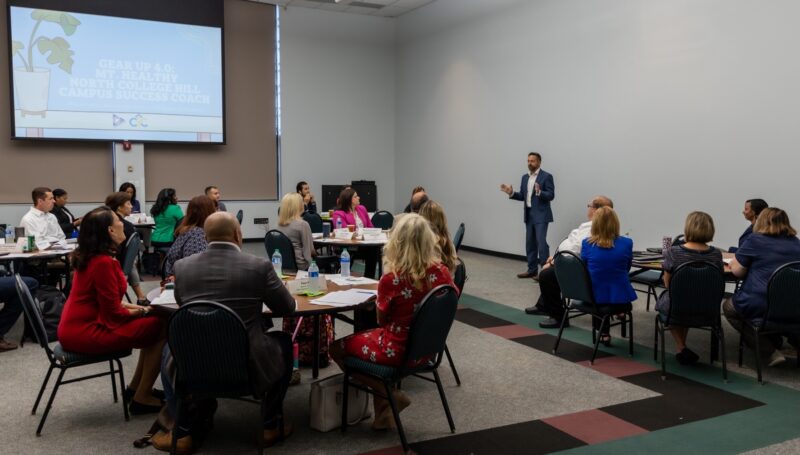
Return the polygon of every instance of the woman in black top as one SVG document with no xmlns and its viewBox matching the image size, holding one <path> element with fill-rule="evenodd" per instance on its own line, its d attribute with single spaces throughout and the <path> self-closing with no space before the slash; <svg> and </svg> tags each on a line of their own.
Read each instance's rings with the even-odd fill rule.
<svg viewBox="0 0 800 455">
<path fill-rule="evenodd" d="M 68 201 L 68 194 L 64 189 L 58 188 L 53 190 L 54 202 L 54 206 L 51 212 L 56 217 L 61 228 L 67 238 L 71 238 L 77 227 L 80 226 L 81 220 L 80 218 L 75 218 L 73 214 L 66 208 L 66 204 Z"/>
<path fill-rule="evenodd" d="M 135 225 L 124 219 L 132 213 L 132 207 L 130 194 L 126 192 L 117 192 L 109 195 L 105 201 L 105 205 L 109 207 L 119 217 L 123 224 L 123 231 L 125 235 L 125 241 L 118 246 L 116 258 L 123 265 L 127 252 L 127 244 L 130 238 L 136 231 Z M 145 305 L 149 303 L 140 285 L 140 279 L 136 262 L 129 273 L 126 277 L 130 286 L 134 291 L 137 297 L 137 304 L 141 305 Z"/>
<path fill-rule="evenodd" d="M 680 265 L 694 261 L 707 261 L 723 270 L 723 264 L 721 251 L 707 244 L 713 240 L 715 230 L 713 220 L 707 213 L 696 211 L 687 216 L 684 229 L 685 243 L 671 247 L 664 256 L 663 269 L 663 279 L 665 288 L 669 288 L 670 277 Z M 670 324 L 670 330 L 676 344 L 676 358 L 680 364 L 685 365 L 697 362 L 699 356 L 685 345 L 689 328 Z M 656 310 L 666 316 L 669 312 L 670 303 L 668 291 L 663 291 L 656 305 Z"/>
</svg>

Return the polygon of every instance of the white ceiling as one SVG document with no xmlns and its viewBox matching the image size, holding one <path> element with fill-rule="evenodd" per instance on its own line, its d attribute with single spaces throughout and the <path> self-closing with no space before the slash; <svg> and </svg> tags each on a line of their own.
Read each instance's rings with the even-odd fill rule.
<svg viewBox="0 0 800 455">
<path fill-rule="evenodd" d="M 435 1 L 436 0 L 341 0 L 337 2 L 333 0 L 256 0 L 265 3 L 273 3 L 279 6 L 293 6 L 311 8 L 332 11 L 387 17 L 397 17 Z"/>
</svg>

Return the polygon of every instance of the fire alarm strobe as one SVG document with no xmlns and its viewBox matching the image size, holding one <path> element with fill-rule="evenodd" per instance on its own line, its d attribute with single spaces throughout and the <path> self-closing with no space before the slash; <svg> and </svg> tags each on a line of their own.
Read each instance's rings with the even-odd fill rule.
<svg viewBox="0 0 800 455">
<path fill-rule="evenodd" d="M 128 151 L 130 151 L 132 146 L 131 142 L 129 141 L 123 141 L 122 140 L 123 150 Z"/>
</svg>

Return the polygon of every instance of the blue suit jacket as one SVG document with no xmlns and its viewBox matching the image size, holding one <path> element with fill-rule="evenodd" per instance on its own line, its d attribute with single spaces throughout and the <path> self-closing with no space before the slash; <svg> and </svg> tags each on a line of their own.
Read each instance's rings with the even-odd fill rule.
<svg viewBox="0 0 800 455">
<path fill-rule="evenodd" d="M 525 223 L 548 223 L 553 221 L 553 216 L 550 203 L 554 198 L 555 194 L 553 176 L 547 172 L 540 169 L 536 181 L 540 186 L 540 196 L 532 195 L 530 209 L 523 205 Z M 510 197 L 511 199 L 518 200 L 525 202 L 527 197 L 527 193 L 529 174 L 525 173 L 522 177 L 521 183 L 518 191 L 514 192 Z"/>
</svg>

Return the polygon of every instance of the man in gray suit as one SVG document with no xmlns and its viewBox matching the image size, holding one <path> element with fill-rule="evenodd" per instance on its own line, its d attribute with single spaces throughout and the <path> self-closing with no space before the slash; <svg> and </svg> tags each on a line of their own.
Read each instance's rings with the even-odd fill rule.
<svg viewBox="0 0 800 455">
<path fill-rule="evenodd" d="M 275 316 L 286 316 L 294 312 L 296 303 L 276 273 L 268 260 L 241 252 L 242 236 L 240 227 L 234 215 L 224 212 L 216 212 L 207 218 L 204 224 L 205 235 L 209 243 L 207 251 L 184 258 L 175 263 L 175 297 L 178 305 L 198 300 L 212 300 L 230 308 L 243 320 L 248 332 L 250 348 L 250 373 L 256 393 L 260 395 L 267 393 L 268 411 L 264 434 L 266 446 L 275 443 L 279 434 L 277 418 L 291 377 L 292 367 L 292 344 L 290 335 L 282 332 L 266 332 L 270 320 L 263 317 L 261 304 L 266 304 Z M 176 422 L 180 444 L 185 447 L 192 445 L 189 427 L 194 425 L 188 421 Z M 169 450 L 171 434 L 152 438 L 156 448 Z M 164 385 L 172 408 L 175 403 L 171 387 L 166 384 L 173 378 L 162 368 L 162 381 L 167 377 Z M 284 425 L 284 435 L 290 434 L 292 429 L 290 425 Z"/>
</svg>

